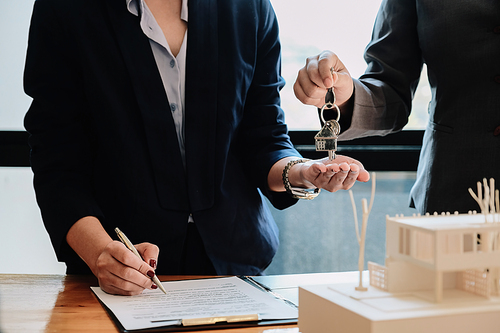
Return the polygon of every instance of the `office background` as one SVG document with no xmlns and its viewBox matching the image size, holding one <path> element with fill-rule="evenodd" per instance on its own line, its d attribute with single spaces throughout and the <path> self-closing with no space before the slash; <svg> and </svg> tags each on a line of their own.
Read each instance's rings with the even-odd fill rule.
<svg viewBox="0 0 500 333">
<path fill-rule="evenodd" d="M 65 274 L 65 265 L 57 262 L 47 234 L 43 226 L 32 188 L 32 174 L 29 167 L 27 137 L 22 124 L 24 115 L 31 101 L 22 90 L 22 77 L 28 30 L 34 0 L 17 0 L 0 2 L 0 254 L 0 273 Z M 292 88 L 298 69 L 304 65 L 306 57 L 330 49 L 338 53 L 354 77 L 361 75 L 365 67 L 362 54 L 370 38 L 372 26 L 380 0 L 360 0 L 355 4 L 345 0 L 311 0 L 306 3 L 298 0 L 271 0 L 279 19 L 283 52 L 283 75 L 287 82 L 282 94 L 282 103 L 291 132 L 292 140 L 306 157 L 320 157 L 314 150 L 314 134 L 320 129 L 315 109 L 303 105 L 294 98 Z M 353 215 L 348 192 L 332 193 L 325 192 L 312 202 L 301 202 L 284 212 L 271 209 L 280 229 L 281 246 L 275 259 L 266 272 L 272 274 L 357 270 L 358 247 L 355 234 Z M 414 110 L 408 131 L 383 138 L 363 139 L 339 144 L 340 153 L 359 158 L 369 170 L 377 170 L 377 189 L 374 206 L 368 225 L 366 260 L 383 262 L 385 250 L 385 215 L 412 214 L 413 210 L 408 207 L 408 194 L 414 180 L 422 129 L 426 121 L 426 111 L 430 92 L 424 79 L 416 96 Z M 354 185 L 353 190 L 360 218 L 362 197 L 369 199 L 371 183 Z"/>
</svg>

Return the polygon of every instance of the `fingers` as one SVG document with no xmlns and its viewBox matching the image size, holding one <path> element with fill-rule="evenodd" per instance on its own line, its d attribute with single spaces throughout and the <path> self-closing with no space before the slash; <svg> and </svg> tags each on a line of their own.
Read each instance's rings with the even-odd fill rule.
<svg viewBox="0 0 500 333">
<path fill-rule="evenodd" d="M 337 99 L 339 105 L 343 104 L 350 98 L 353 93 L 353 82 L 349 72 L 337 55 L 330 51 L 324 51 L 318 55 L 310 57 L 306 59 L 306 64 L 303 68 L 299 70 L 298 76 L 293 87 L 295 95 L 301 102 L 307 105 L 313 105 L 319 108 L 324 105 L 324 100 L 327 88 L 334 86 Z"/>
<path fill-rule="evenodd" d="M 365 182 L 369 181 L 370 177 L 369 173 L 364 167 L 362 163 L 355 159 L 342 155 L 336 155 L 334 162 L 338 163 L 342 163 L 344 162 L 350 165 L 351 169 L 355 168 L 354 172 L 358 171 L 358 175 L 356 179 L 358 181 Z M 324 159 L 320 161 L 322 161 L 327 164 L 331 162 L 326 159 Z"/>
<path fill-rule="evenodd" d="M 321 188 L 331 192 L 335 192 L 339 190 L 348 190 L 358 181 L 362 181 L 364 182 L 369 180 L 369 173 L 366 171 L 361 163 L 345 156 L 338 155 L 336 159 L 330 162 L 328 158 L 315 161 L 307 167 L 303 174 L 307 182 L 319 188 Z"/>
<path fill-rule="evenodd" d="M 96 276 L 102 289 L 106 292 L 114 294 L 129 295 L 134 295 L 139 294 L 145 289 L 156 289 L 157 286 L 152 283 L 151 278 L 154 274 L 154 269 L 140 258 L 135 255 L 120 242 L 115 241 L 110 243 L 99 257 L 96 264 L 97 268 Z"/>
<path fill-rule="evenodd" d="M 337 165 L 336 163 L 327 166 L 327 169 L 333 169 L 337 168 L 340 170 L 332 173 L 331 177 L 325 180 L 323 188 L 331 192 L 335 192 L 339 190 L 347 190 L 351 188 L 355 183 L 359 172 L 351 170 L 351 165 L 344 162 Z M 325 172 L 325 177 L 327 174 Z"/>
<path fill-rule="evenodd" d="M 330 70 L 334 61 L 333 61 L 331 52 L 325 51 L 319 54 L 319 55 L 307 58 L 305 68 L 308 75 L 309 80 L 317 86 L 323 89 L 329 88 L 333 85 L 333 81 L 331 77 L 332 76 Z"/>
<path fill-rule="evenodd" d="M 359 167 L 354 164 L 349 165 L 346 163 L 341 163 L 341 171 L 333 176 L 330 182 L 331 192 L 335 192 L 339 190 L 347 190 L 351 188 L 355 183 L 358 177 L 359 171 Z"/>
<path fill-rule="evenodd" d="M 320 54 L 306 59 L 306 65 L 299 71 L 298 76 L 293 88 L 296 96 L 301 102 L 307 105 L 314 105 L 320 108 L 324 103 L 324 98 L 327 88 L 331 87 L 334 81 L 331 74 L 330 69 L 336 57 L 332 52 L 325 51 Z"/>
<path fill-rule="evenodd" d="M 363 182 L 368 182 L 370 179 L 370 175 L 368 171 L 364 169 L 363 169 L 359 171 L 359 176 L 358 174 L 357 180 Z"/>
<path fill-rule="evenodd" d="M 293 87 L 294 93 L 297 99 L 306 105 L 312 105 L 317 107 L 321 107 L 324 103 L 324 97 L 326 93 L 326 88 L 320 87 L 310 80 L 306 67 L 304 67 L 299 71 L 298 76 L 295 82 Z"/>
<path fill-rule="evenodd" d="M 136 245 L 137 250 L 138 250 L 145 262 L 149 264 L 150 267 L 154 270 L 156 269 L 158 260 L 159 250 L 158 246 L 155 245 L 150 243 L 143 243 Z"/>
</svg>

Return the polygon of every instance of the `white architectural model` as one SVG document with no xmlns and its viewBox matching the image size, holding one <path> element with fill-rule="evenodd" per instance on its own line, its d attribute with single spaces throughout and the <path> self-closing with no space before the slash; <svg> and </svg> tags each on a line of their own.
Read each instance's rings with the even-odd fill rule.
<svg viewBox="0 0 500 333">
<path fill-rule="evenodd" d="M 353 284 L 338 284 L 304 287 L 299 288 L 299 328 L 302 333 L 331 332 L 381 333 L 444 332 L 465 333 L 477 331 L 486 332 L 500 332 L 500 295 L 499 286 L 500 264 L 500 215 L 498 190 L 494 192 L 494 181 L 490 180 L 489 186 L 486 181 L 479 183 L 477 194 L 470 190 L 471 194 L 480 206 L 481 213 L 472 212 L 468 214 L 448 213 L 409 217 L 399 216 L 386 218 L 386 257 L 385 266 L 369 263 L 370 286 L 367 291 L 354 290 Z"/>
</svg>

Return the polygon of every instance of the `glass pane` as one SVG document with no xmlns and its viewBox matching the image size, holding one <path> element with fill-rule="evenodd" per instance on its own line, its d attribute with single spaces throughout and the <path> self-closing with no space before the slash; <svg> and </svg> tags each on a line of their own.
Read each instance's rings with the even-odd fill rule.
<svg viewBox="0 0 500 333">
<path fill-rule="evenodd" d="M 357 271 L 359 248 L 356 236 L 353 213 L 348 191 L 340 191 L 333 193 L 322 191 L 318 197 L 311 201 L 301 200 L 295 205 L 285 210 L 277 210 L 271 207 L 271 211 L 280 231 L 280 246 L 277 254 L 273 261 L 266 271 L 268 275 L 319 272 L 350 271 Z M 365 270 L 367 261 L 371 261 L 380 264 L 385 265 L 386 237 L 386 216 L 404 215 L 409 216 L 416 213 L 415 209 L 409 208 L 409 192 L 415 180 L 416 172 L 377 172 L 376 192 L 372 209 L 368 219 L 365 248 Z M 370 201 L 371 182 L 355 184 L 352 189 L 357 210 L 358 222 L 361 223 L 361 200 L 365 198 Z"/>
</svg>

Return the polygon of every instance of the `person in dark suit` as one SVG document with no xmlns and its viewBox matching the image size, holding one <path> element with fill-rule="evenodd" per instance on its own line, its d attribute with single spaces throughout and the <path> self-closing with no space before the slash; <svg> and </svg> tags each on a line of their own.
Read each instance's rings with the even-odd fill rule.
<svg viewBox="0 0 500 333">
<path fill-rule="evenodd" d="M 263 195 L 277 208 L 284 209 L 297 201 L 289 187 L 286 192 L 283 177 L 294 187 L 321 188 L 331 191 L 350 188 L 356 180 L 367 181 L 369 176 L 360 162 L 341 155 L 332 164 L 326 160 L 296 162 L 302 158 L 290 142 L 278 93 L 285 83 L 280 75 L 280 48 L 276 18 L 268 0 L 188 0 L 159 0 L 36 0 L 32 18 L 25 71 L 25 91 L 34 99 L 25 119 L 25 127 L 30 134 L 31 158 L 36 195 L 43 219 L 59 260 L 67 264 L 67 273 L 94 273 L 104 291 L 117 294 L 138 294 L 145 288 L 155 288 L 148 276 L 155 274 L 183 274 L 258 275 L 270 264 L 278 245 L 278 230 L 264 201 Z M 144 260 L 140 260 L 111 236 L 117 226 L 135 243 Z M 157 265 L 159 248 L 163 264 Z"/>
<path fill-rule="evenodd" d="M 339 58 L 330 50 L 309 58 L 306 66 L 300 70 L 294 89 L 296 96 L 305 104 L 320 106 L 327 87 L 334 86 L 341 111 L 341 128 L 345 129 L 338 139 L 343 140 L 375 135 L 384 135 L 401 130 L 406 125 L 411 109 L 412 99 L 420 78 L 423 63 L 427 64 L 427 70 L 432 93 L 432 99 L 429 106 L 429 121 L 425 131 L 418 167 L 416 181 L 411 191 L 410 206 L 416 208 L 419 213 L 425 213 L 479 210 L 478 205 L 469 194 L 468 188 L 476 189 L 476 183 L 484 178 L 494 178 L 500 182 L 500 65 L 500 1 L 410 0 L 383 0 L 374 27 L 371 41 L 366 49 L 365 56 L 368 66 L 364 74 L 359 79 L 352 79 L 347 69 Z M 332 66 L 336 72 L 332 77 L 329 70 Z"/>
</svg>

